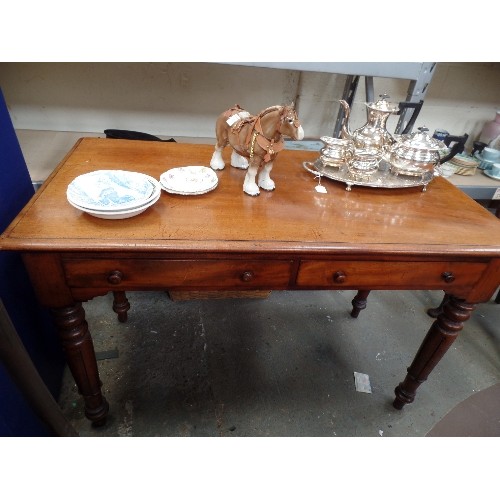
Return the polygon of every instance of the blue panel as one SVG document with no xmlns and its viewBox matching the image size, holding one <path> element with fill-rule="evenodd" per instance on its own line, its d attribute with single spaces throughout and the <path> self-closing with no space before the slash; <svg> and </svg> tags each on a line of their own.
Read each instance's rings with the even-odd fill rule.
<svg viewBox="0 0 500 500">
<path fill-rule="evenodd" d="M 59 393 L 64 365 L 64 358 L 48 311 L 38 305 L 26 271 L 19 254 L 12 252 L 0 252 L 0 296 L 12 322 L 46 385 L 56 399 Z M 34 194 L 32 182 L 8 112 L 2 92 L 0 90 L 0 233 L 5 229 Z M 48 435 L 47 429 L 34 413 L 0 361 L 0 436 L 43 436 Z"/>
</svg>

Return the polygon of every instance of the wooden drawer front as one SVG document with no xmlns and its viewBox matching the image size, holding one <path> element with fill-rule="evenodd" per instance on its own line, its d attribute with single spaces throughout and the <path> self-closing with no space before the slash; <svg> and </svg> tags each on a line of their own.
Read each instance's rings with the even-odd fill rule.
<svg viewBox="0 0 500 500">
<path fill-rule="evenodd" d="M 190 287 L 247 288 L 264 287 L 287 287 L 290 279 L 292 261 L 236 260 L 193 260 L 133 259 L 116 259 L 103 260 L 81 259 L 69 259 L 64 262 L 64 266 L 67 282 L 70 286 L 90 288 L 95 287 L 126 288 L 155 286 L 167 288 Z"/>
<path fill-rule="evenodd" d="M 474 284 L 486 268 L 486 264 L 480 263 L 438 262 L 397 262 L 375 261 L 302 261 L 300 265 L 297 280 L 297 285 L 303 287 L 335 287 L 352 289 L 359 288 L 373 289 L 381 287 L 395 287 L 409 289 L 441 289 L 447 285 L 461 286 Z"/>
</svg>

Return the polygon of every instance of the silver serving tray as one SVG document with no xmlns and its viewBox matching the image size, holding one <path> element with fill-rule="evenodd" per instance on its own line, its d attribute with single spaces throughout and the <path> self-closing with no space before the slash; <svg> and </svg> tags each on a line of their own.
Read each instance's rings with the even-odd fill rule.
<svg viewBox="0 0 500 500">
<path fill-rule="evenodd" d="M 345 163 L 338 167 L 325 166 L 319 158 L 314 163 L 310 162 L 303 162 L 303 167 L 316 176 L 322 176 L 327 178 L 345 183 L 347 191 L 351 191 L 353 185 L 365 186 L 379 188 L 409 188 L 418 186 L 422 186 L 422 191 L 425 191 L 427 186 L 433 179 L 435 175 L 440 173 L 428 172 L 421 176 L 411 176 L 400 174 L 395 174 L 391 172 L 391 164 L 384 161 L 380 162 L 378 170 L 371 175 L 369 180 L 352 179 Z"/>
</svg>

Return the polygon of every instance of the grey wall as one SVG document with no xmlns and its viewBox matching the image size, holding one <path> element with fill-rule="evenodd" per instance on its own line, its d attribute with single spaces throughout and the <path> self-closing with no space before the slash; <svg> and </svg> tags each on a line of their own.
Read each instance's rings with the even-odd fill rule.
<svg viewBox="0 0 500 500">
<path fill-rule="evenodd" d="M 267 106 L 295 101 L 308 139 L 332 134 L 346 75 L 239 66 L 211 63 L 176 62 L 172 63 L 0 63 L 0 82 L 15 128 L 20 129 L 102 133 L 105 128 L 119 128 L 142 131 L 162 136 L 214 137 L 214 122 L 219 113 L 237 102 L 254 114 Z M 470 142 L 478 137 L 484 123 L 494 117 L 496 108 L 500 108 L 500 63 L 442 63 L 438 65 L 428 89 L 424 105 L 416 125 L 425 125 L 432 131 L 436 128 L 445 128 L 455 135 L 470 134 Z M 395 102 L 406 99 L 409 80 L 375 77 L 374 82 L 375 97 L 384 92 Z M 351 121 L 352 129 L 365 123 L 364 87 L 361 83 L 354 103 Z M 391 117 L 387 125 L 392 132 L 398 117 Z"/>
</svg>

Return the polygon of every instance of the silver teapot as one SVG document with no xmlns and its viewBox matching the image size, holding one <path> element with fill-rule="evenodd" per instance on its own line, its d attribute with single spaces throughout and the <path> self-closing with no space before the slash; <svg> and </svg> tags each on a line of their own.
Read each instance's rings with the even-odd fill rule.
<svg viewBox="0 0 500 500">
<path fill-rule="evenodd" d="M 365 103 L 368 110 L 368 120 L 366 124 L 352 132 L 350 131 L 348 122 L 350 114 L 350 105 L 344 100 L 339 101 L 344 108 L 345 116 L 342 126 L 341 133 L 341 138 L 352 140 L 356 149 L 378 150 L 382 155 L 395 141 L 391 134 L 386 130 L 386 122 L 388 117 L 392 114 L 396 114 L 399 110 L 399 105 L 387 102 L 388 95 L 382 93 L 379 100 L 373 103 Z"/>
<path fill-rule="evenodd" d="M 432 137 L 427 134 L 428 128 L 424 127 L 419 127 L 418 132 L 403 136 L 391 147 L 389 154 L 389 162 L 391 165 L 391 172 L 397 175 L 421 176 L 427 173 L 433 173 L 435 167 L 439 165 L 440 161 L 440 152 L 447 148 L 443 142 Z"/>
</svg>

